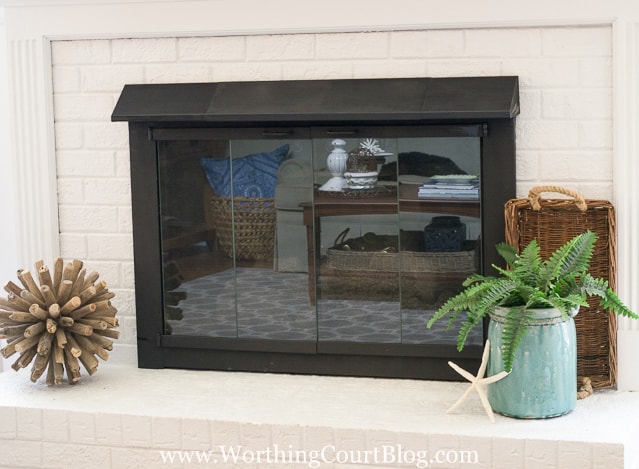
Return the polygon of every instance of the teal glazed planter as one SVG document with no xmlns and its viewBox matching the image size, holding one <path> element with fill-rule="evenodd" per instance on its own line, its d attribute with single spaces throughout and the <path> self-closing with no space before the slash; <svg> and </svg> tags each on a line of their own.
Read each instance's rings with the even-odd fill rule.
<svg viewBox="0 0 639 469">
<path fill-rule="evenodd" d="M 515 354 L 512 372 L 500 381 L 488 385 L 487 393 L 488 399 L 494 411 L 500 414 L 512 417 L 526 419 L 541 419 L 559 416 L 570 412 L 576 405 L 577 377 L 576 331 L 573 317 L 577 310 L 568 319 L 555 309 L 538 309 L 525 336 Z M 502 355 L 502 337 L 503 325 L 506 309 L 498 309 L 491 317 L 488 329 L 488 338 L 490 342 L 490 352 L 487 371 L 487 376 L 491 376 L 504 370 Z"/>
</svg>

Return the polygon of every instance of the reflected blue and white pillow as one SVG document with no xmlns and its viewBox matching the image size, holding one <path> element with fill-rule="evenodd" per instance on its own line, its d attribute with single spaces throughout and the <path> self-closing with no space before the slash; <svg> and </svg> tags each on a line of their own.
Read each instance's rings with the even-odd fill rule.
<svg viewBox="0 0 639 469">
<path fill-rule="evenodd" d="M 255 198 L 270 198 L 274 197 L 278 168 L 289 152 L 289 145 L 286 144 L 272 151 L 248 155 L 238 158 L 222 158 L 204 157 L 200 158 L 200 164 L 204 170 L 208 181 L 215 194 L 226 197 L 237 196 Z"/>
</svg>

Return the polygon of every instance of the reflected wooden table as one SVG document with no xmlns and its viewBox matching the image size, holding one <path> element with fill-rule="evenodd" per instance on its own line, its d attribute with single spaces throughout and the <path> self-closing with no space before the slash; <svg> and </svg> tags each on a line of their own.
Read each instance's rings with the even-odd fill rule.
<svg viewBox="0 0 639 469">
<path fill-rule="evenodd" d="M 315 191 L 314 201 L 301 203 L 303 210 L 303 222 L 306 228 L 307 238 L 308 264 L 308 285 L 310 302 L 313 306 L 316 300 L 315 281 L 319 260 L 320 244 L 321 218 L 327 216 L 339 216 L 373 214 L 395 214 L 399 212 L 414 212 L 457 215 L 480 218 L 480 199 L 448 199 L 418 198 L 417 194 L 419 185 L 413 184 L 400 184 L 397 191 L 393 190 L 371 197 L 351 197 L 339 196 L 320 191 Z"/>
</svg>

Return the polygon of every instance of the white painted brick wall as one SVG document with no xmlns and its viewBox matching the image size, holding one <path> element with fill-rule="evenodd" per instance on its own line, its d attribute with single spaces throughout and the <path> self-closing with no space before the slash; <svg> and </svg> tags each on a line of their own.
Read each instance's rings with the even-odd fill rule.
<svg viewBox="0 0 639 469">
<path fill-rule="evenodd" d="M 388 57 L 389 47 L 389 37 L 391 33 L 384 32 L 382 33 L 352 33 L 330 34 L 322 34 L 316 35 L 315 58 L 322 60 L 344 60 L 348 61 L 368 59 L 379 59 Z"/>
<path fill-rule="evenodd" d="M 295 37 L 295 40 L 291 41 L 289 36 L 278 35 L 270 36 L 254 36 L 246 38 L 246 56 L 248 61 L 279 61 L 308 60 L 309 57 L 314 57 L 314 53 L 316 45 L 316 36 L 311 34 L 300 34 Z"/>
<path fill-rule="evenodd" d="M 52 63 L 55 65 L 76 65 L 80 66 L 98 64 L 106 64 L 111 62 L 111 43 L 107 41 L 81 40 L 74 40 L 72 41 L 57 41 L 52 49 Z"/>
<path fill-rule="evenodd" d="M 117 295 L 114 302 L 120 313 L 122 337 L 115 345 L 111 360 L 136 366 L 135 314 L 127 124 L 110 122 L 110 114 L 124 83 L 141 83 L 422 76 L 456 76 L 519 75 L 522 110 L 517 122 L 517 192 L 523 197 L 532 185 L 557 184 L 580 191 L 589 198 L 612 198 L 612 108 L 611 27 L 602 26 L 585 27 L 564 27 L 341 33 L 283 35 L 54 41 L 52 47 L 55 129 L 62 257 L 83 259 L 90 270 L 97 270 Z M 309 448 L 335 444 L 344 448 L 373 446 L 382 442 L 398 442 L 407 447 L 462 448 L 478 444 L 485 456 L 477 467 L 536 467 L 621 467 L 617 445 L 556 444 L 549 449 L 548 442 L 461 437 L 416 434 L 338 430 L 292 426 L 273 427 L 192 419 L 156 419 L 139 415 L 90 415 L 18 409 L 16 414 L 0 407 L 0 454 L 6 455 L 1 463 L 13 467 L 39 466 L 50 467 L 75 461 L 84 468 L 91 460 L 99 467 L 160 467 L 156 448 L 166 446 L 187 449 L 208 449 L 214 444 L 264 445 L 268 440 Z"/>
<path fill-rule="evenodd" d="M 464 31 L 458 30 L 441 30 L 439 31 L 413 31 L 395 32 L 390 35 L 390 56 L 399 59 L 405 59 L 409 58 L 421 60 L 443 57 L 443 58 L 460 57 L 464 57 Z"/>
<path fill-rule="evenodd" d="M 450 434 L 409 433 L 384 430 L 336 429 L 268 424 L 237 423 L 212 420 L 174 417 L 157 417 L 112 413 L 91 413 L 46 409 L 31 423 L 15 419 L 16 408 L 0 407 L 0 420 L 6 428 L 0 434 L 0 468 L 95 468 L 226 467 L 243 469 L 292 467 L 307 468 L 309 464 L 261 465 L 239 461 L 238 465 L 222 466 L 221 446 L 242 447 L 247 453 L 272 449 L 304 451 L 307 455 L 328 446 L 343 454 L 379 450 L 386 445 L 402 449 L 404 454 L 428 450 L 433 467 L 452 469 L 472 468 L 529 469 L 620 469 L 624 467 L 623 448 L 620 444 L 573 441 L 560 441 L 495 437 L 461 436 Z M 210 457 L 218 459 L 218 464 L 163 464 L 161 451 L 211 451 Z M 321 468 L 348 469 L 416 467 L 416 463 L 402 464 L 389 462 L 375 464 L 371 463 L 321 464 Z M 464 464 L 461 459 L 464 451 L 476 451 L 479 459 L 476 464 Z M 436 464 L 433 459 L 437 452 L 442 452 L 439 457 L 444 459 L 448 450 L 450 463 Z M 18 408 L 18 414 L 26 410 Z"/>
<path fill-rule="evenodd" d="M 206 63 L 229 62 L 237 62 L 245 60 L 246 54 L 246 44 L 247 38 L 239 36 L 230 36 L 226 37 L 202 37 L 178 38 L 178 51 L 180 62 L 193 62 Z"/>
<path fill-rule="evenodd" d="M 111 59 L 113 64 L 124 63 L 144 64 L 153 63 L 174 63 L 177 59 L 177 38 L 157 38 L 152 40 L 144 39 L 117 39 L 110 42 Z"/>
<path fill-rule="evenodd" d="M 465 31 L 465 48 L 466 56 L 478 58 L 480 57 L 504 59 L 525 57 L 530 59 L 541 56 L 542 48 L 542 30 L 535 28 L 528 28 L 524 29 L 478 29 Z"/>
</svg>

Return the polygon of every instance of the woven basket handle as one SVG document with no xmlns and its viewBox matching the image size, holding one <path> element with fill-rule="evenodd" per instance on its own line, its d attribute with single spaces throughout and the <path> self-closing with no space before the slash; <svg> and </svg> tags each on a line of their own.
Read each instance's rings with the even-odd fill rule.
<svg viewBox="0 0 639 469">
<path fill-rule="evenodd" d="M 336 246 L 345 242 L 345 238 L 351 228 L 348 227 L 345 229 L 340 233 L 339 233 L 334 242 L 334 246 Z"/>
<path fill-rule="evenodd" d="M 575 202 L 578 208 L 582 211 L 587 211 L 587 203 L 582 195 L 575 191 L 558 186 L 538 186 L 530 189 L 528 196 L 533 210 L 538 211 L 541 209 L 540 199 L 542 192 L 554 192 L 569 196 L 575 199 Z"/>
</svg>

